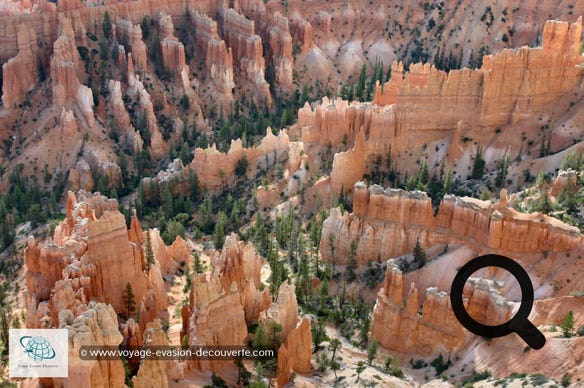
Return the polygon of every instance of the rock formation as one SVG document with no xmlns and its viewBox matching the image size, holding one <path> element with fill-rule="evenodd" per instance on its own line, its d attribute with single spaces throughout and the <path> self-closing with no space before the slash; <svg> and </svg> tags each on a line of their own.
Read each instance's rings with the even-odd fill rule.
<svg viewBox="0 0 584 388">
<path fill-rule="evenodd" d="M 118 329 L 118 322 L 116 314 L 112 306 L 99 303 L 90 302 L 86 311 L 74 318 L 73 313 L 68 310 L 61 310 L 59 316 L 62 321 L 60 327 L 69 329 L 69 355 L 68 378 L 64 380 L 58 379 L 53 379 L 54 385 L 61 384 L 65 387 L 76 387 L 88 385 L 93 386 L 110 386 L 115 387 L 124 386 L 125 374 L 123 365 L 121 360 L 80 360 L 79 355 L 80 346 L 103 346 L 116 347 L 122 343 L 123 338 Z"/>
<path fill-rule="evenodd" d="M 259 35 L 256 35 L 254 21 L 249 20 L 231 8 L 223 8 L 220 12 L 220 18 L 222 25 L 223 37 L 232 51 L 234 62 L 234 67 L 239 77 L 247 82 L 248 94 L 253 96 L 254 102 L 258 105 L 271 107 L 271 97 L 268 84 L 265 79 L 265 61 L 263 55 L 262 41 Z"/>
<path fill-rule="evenodd" d="M 545 24 L 542 47 L 505 50 L 493 56 L 486 56 L 480 69 L 472 70 L 466 69 L 443 72 L 428 64 L 412 64 L 405 74 L 401 63 L 392 64 L 392 79 L 382 87 L 378 85 L 372 103 L 351 103 L 323 98 L 322 103 L 314 108 L 306 106 L 298 111 L 298 123 L 289 131 L 295 134 L 300 133 L 304 144 L 319 144 L 322 148 L 330 145 L 335 149 L 341 148 L 347 152 L 336 155 L 330 182 L 330 189 L 337 197 L 342 190 L 351 191 L 356 177 L 363 175 L 377 155 L 385 159 L 389 153 L 398 171 L 416 174 L 419 169 L 416 161 L 426 160 L 430 166 L 440 165 L 446 157 L 453 162 L 452 170 L 461 175 L 467 174 L 468 161 L 476 150 L 476 144 L 490 144 L 489 149 L 484 156 L 488 167 L 494 166 L 497 160 L 507 153 L 513 158 L 528 148 L 527 139 L 512 135 L 516 130 L 528 134 L 538 142 L 543 141 L 540 134 L 541 121 L 551 118 L 556 111 L 563 111 L 580 99 L 580 86 L 584 78 L 583 59 L 575 47 L 580 41 L 582 22 L 579 18 L 574 24 L 552 21 Z M 509 76 L 518 82 L 511 84 L 505 82 Z M 421 112 L 434 112 L 430 116 Z M 482 128 L 478 132 L 470 128 Z M 567 100 L 561 96 L 571 95 Z"/>
<path fill-rule="evenodd" d="M 52 81 L 53 101 L 56 106 L 60 108 L 73 103 L 78 106 L 85 120 L 86 125 L 90 128 L 94 125 L 93 99 L 91 90 L 80 83 L 79 78 L 83 71 L 82 63 L 75 42 L 75 34 L 71 25 L 71 21 L 63 15 L 60 19 L 60 33 L 59 38 L 53 43 L 53 54 L 50 64 L 50 73 Z"/>
<path fill-rule="evenodd" d="M 128 112 L 126 111 L 122 97 L 121 83 L 119 81 L 109 80 L 109 92 L 110 90 L 109 103 L 115 124 L 113 130 L 115 130 L 122 144 L 135 155 L 142 150 L 144 142 L 140 135 L 135 129 L 132 124 Z M 138 62 L 133 55 L 134 62 Z M 136 50 L 132 50 L 133 54 Z"/>
<path fill-rule="evenodd" d="M 192 14 L 193 23 L 197 32 L 195 39 L 197 46 L 201 49 L 204 56 L 206 69 L 211 79 L 211 84 L 225 112 L 230 112 L 233 99 L 233 88 L 235 87 L 233 71 L 233 61 L 231 49 L 228 49 L 224 41 L 219 36 L 216 22 L 206 15 L 195 11 Z"/>
<path fill-rule="evenodd" d="M 283 386 L 290 380 L 291 374 L 291 370 L 301 374 L 311 374 L 312 341 L 311 328 L 309 319 L 305 317 L 301 321 L 289 334 L 285 342 L 280 347 L 278 351 L 277 368 L 277 380 L 278 386 Z"/>
<path fill-rule="evenodd" d="M 485 249 L 504 252 L 508 254 L 533 254 L 543 252 L 564 252 L 574 248 L 582 243 L 582 238 L 577 229 L 550 217 L 538 213 L 522 214 L 513 209 L 470 198 L 460 198 L 447 194 L 440 205 L 438 213 L 434 216 L 430 198 L 424 192 L 409 192 L 393 189 L 384 189 L 376 185 L 368 187 L 362 183 L 357 183 L 354 188 L 353 213 L 346 213 L 342 215 L 338 209 L 332 209 L 329 218 L 324 222 L 320 247 L 324 260 L 333 261 L 328 236 L 332 234 L 335 238 L 335 264 L 345 265 L 350 242 L 355 241 L 357 245 L 357 261 L 361 264 L 376 260 L 381 252 L 383 258 L 395 257 L 412 252 L 418 237 L 422 246 L 428 247 L 440 244 L 464 244 L 478 251 Z"/>
<path fill-rule="evenodd" d="M 161 32 L 160 43 L 162 54 L 162 59 L 165 66 L 173 73 L 177 75 L 182 72 L 186 65 L 184 46 L 174 35 L 174 25 L 171 16 L 167 14 L 161 13 L 158 17 L 158 22 Z"/>
<path fill-rule="evenodd" d="M 188 306 L 183 307 L 181 312 L 183 323 L 181 331 L 181 341 L 185 341 L 191 345 L 224 346 L 242 346 L 248 334 L 246 326 L 258 323 L 262 318 L 262 314 L 270 305 L 269 288 L 259 292 L 261 269 L 265 262 L 261 256 L 257 255 L 252 245 L 243 243 L 237 239 L 236 235 L 227 236 L 223 250 L 210 261 L 214 269 L 210 275 L 196 275 L 192 283 Z M 198 369 L 207 370 L 211 369 L 217 372 L 223 372 L 233 364 L 231 362 L 214 360 L 195 360 L 190 365 Z M 296 326 L 297 308 L 289 326 L 288 332 Z"/>
<path fill-rule="evenodd" d="M 277 382 L 280 387 L 290 380 L 290 371 L 292 370 L 298 373 L 307 374 L 311 372 L 312 340 L 309 318 L 304 318 L 299 322 L 298 309 L 294 285 L 285 282 L 279 287 L 277 300 L 260 316 L 260 322 L 265 328 L 265 333 L 270 333 L 271 323 L 275 323 L 280 325 L 282 329 L 280 333 L 282 344 L 278 351 L 278 359 Z"/>
<path fill-rule="evenodd" d="M 219 277 L 212 276 L 208 279 L 201 275 L 196 275 L 192 284 L 189 304 L 190 316 L 188 323 L 188 345 L 225 346 L 239 346 L 244 345 L 244 341 L 247 336 L 247 328 L 243 306 L 241 305 L 239 293 L 236 288 L 231 290 L 227 293 L 223 291 Z M 217 371 L 228 363 L 232 362 L 211 360 L 207 361 L 201 360 L 195 360 L 189 363 L 199 369 L 212 369 Z"/>
<path fill-rule="evenodd" d="M 122 36 L 125 35 L 131 48 L 131 52 L 135 67 L 141 69 L 146 69 L 148 61 L 147 52 L 147 48 L 142 38 L 142 32 L 140 24 L 133 24 L 131 20 L 120 19 L 117 23 L 117 29 L 120 35 L 119 39 L 123 42 Z"/>
<path fill-rule="evenodd" d="M 133 62 L 131 54 L 128 54 L 128 82 L 129 86 L 128 93 L 132 96 L 138 96 L 138 106 L 145 118 L 151 136 L 150 141 L 150 152 L 153 157 L 159 159 L 168 153 L 168 145 L 164 140 L 158 126 L 152 102 L 149 94 L 144 87 L 142 82 L 137 74 L 135 74 Z"/>
<path fill-rule="evenodd" d="M 404 302 L 402 279 L 401 271 L 390 265 L 387 270 L 383 287 L 379 292 L 377 301 L 374 309 L 371 333 L 381 345 L 390 349 L 427 355 L 434 354 L 443 349 L 450 352 L 463 344 L 464 340 L 464 334 L 463 329 L 454 316 L 450 305 L 450 301 L 446 293 L 433 289 L 426 290 L 424 306 L 420 316 L 419 311 L 418 289 L 412 284 Z"/>
<path fill-rule="evenodd" d="M 38 64 L 36 35 L 34 30 L 29 30 L 25 24 L 20 24 L 18 28 L 17 37 L 18 55 L 4 63 L 2 70 L 2 100 L 5 107 L 11 109 L 16 105 L 24 101 L 26 93 L 30 91 L 35 86 L 38 76 Z"/>
<path fill-rule="evenodd" d="M 176 380 L 184 378 L 184 364 L 173 360 L 166 360 L 146 359 L 142 361 L 137 375 L 132 378 L 133 385 L 137 388 L 156 387 L 168 387 L 168 379 L 174 379 Z M 148 323 L 143 340 L 144 344 L 150 346 L 168 346 L 169 342 L 165 332 L 163 331 L 162 326 L 159 320 Z"/>
<path fill-rule="evenodd" d="M 273 166 L 276 162 L 281 154 L 287 151 L 289 143 L 289 139 L 286 131 L 282 129 L 276 137 L 268 127 L 265 136 L 257 147 L 249 148 L 243 148 L 241 139 L 233 140 L 229 150 L 226 154 L 218 151 L 215 145 L 205 149 L 196 148 L 194 158 L 189 167 L 197 172 L 202 187 L 211 190 L 215 190 L 224 186 L 232 181 L 234 177 L 234 172 L 238 161 L 245 157 L 249 163 L 248 174 L 259 169 Z"/>
<path fill-rule="evenodd" d="M 293 83 L 292 71 L 293 69 L 293 59 L 292 54 L 293 44 L 289 29 L 288 20 L 287 18 L 276 12 L 271 20 L 271 26 L 268 31 L 269 38 L 268 43 L 270 50 L 269 57 L 272 58 L 276 84 L 284 89 L 291 90 Z"/>
<path fill-rule="evenodd" d="M 27 327 L 50 327 L 58 322 L 58 312 L 68 308 L 76 316 L 87 309 L 87 303 L 94 300 L 111 304 L 116 312 L 125 313 L 125 305 L 123 297 L 127 283 L 131 284 L 137 302 L 149 302 L 155 306 L 154 314 L 166 309 L 166 296 L 158 264 L 152 267 L 149 276 L 143 271 L 144 266 L 141 246 L 129 240 L 124 217 L 118 210 L 117 202 L 96 194 L 90 195 L 84 192 L 79 193 L 80 203 L 70 191 L 67 203 L 67 217 L 56 227 L 52 242 L 38 246 L 31 237 L 25 250 L 27 315 Z M 124 273 L 123 278 L 118 275 Z"/>
<path fill-rule="evenodd" d="M 237 235 L 233 234 L 226 237 L 223 249 L 219 257 L 210 259 L 213 264 L 219 271 L 219 275 L 224 292 L 229 291 L 234 283 L 236 284 L 240 294 L 240 301 L 244 308 L 246 323 L 249 325 L 257 324 L 260 312 L 268 308 L 271 302 L 268 287 L 261 291 L 257 290 L 261 283 L 261 269 L 266 263 L 264 259 L 256 252 L 252 244 L 243 242 L 238 240 Z"/>
</svg>

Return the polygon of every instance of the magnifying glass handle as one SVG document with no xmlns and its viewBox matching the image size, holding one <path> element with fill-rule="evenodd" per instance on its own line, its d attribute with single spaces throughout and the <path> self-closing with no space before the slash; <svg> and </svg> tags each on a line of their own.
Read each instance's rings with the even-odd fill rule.
<svg viewBox="0 0 584 388">
<path fill-rule="evenodd" d="M 513 328 L 514 331 L 532 348 L 537 350 L 542 348 L 546 342 L 546 337 L 528 320 L 526 319 L 520 322 L 522 323 Z"/>
</svg>

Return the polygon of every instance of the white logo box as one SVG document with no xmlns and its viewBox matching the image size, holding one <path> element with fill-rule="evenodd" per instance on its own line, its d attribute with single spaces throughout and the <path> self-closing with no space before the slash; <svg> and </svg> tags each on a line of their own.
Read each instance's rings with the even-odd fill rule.
<svg viewBox="0 0 584 388">
<path fill-rule="evenodd" d="M 68 377 L 68 329 L 9 329 L 9 377 Z"/>
</svg>

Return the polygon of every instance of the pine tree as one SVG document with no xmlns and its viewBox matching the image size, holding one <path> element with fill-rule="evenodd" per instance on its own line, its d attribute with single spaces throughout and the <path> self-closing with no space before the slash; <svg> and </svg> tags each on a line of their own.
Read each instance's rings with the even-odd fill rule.
<svg viewBox="0 0 584 388">
<path fill-rule="evenodd" d="M 146 269 L 147 273 L 149 273 L 151 266 L 154 265 L 155 261 L 152 246 L 150 234 L 150 230 L 146 230 L 146 245 L 145 249 Z"/>
<path fill-rule="evenodd" d="M 422 185 L 423 186 L 427 185 L 429 181 L 429 171 L 428 166 L 426 161 L 423 161 L 420 170 L 418 177 L 418 186 Z"/>
<path fill-rule="evenodd" d="M 265 348 L 266 344 L 265 332 L 264 328 L 262 324 L 259 324 L 256 330 L 254 339 L 252 345 L 254 349 L 261 349 Z"/>
<path fill-rule="evenodd" d="M 369 313 L 365 312 L 364 318 L 362 323 L 360 327 L 359 337 L 360 341 L 359 345 L 364 349 L 367 345 L 369 341 L 369 336 L 370 322 Z"/>
<path fill-rule="evenodd" d="M 335 255 L 334 257 L 335 249 L 335 237 L 331 232 L 328 236 L 329 247 L 331 252 L 331 260 L 334 267 L 335 265 Z"/>
<path fill-rule="evenodd" d="M 322 319 L 318 319 L 317 323 L 313 321 L 312 324 L 311 331 L 313 343 L 313 353 L 319 350 L 321 342 L 323 342 L 326 338 L 326 334 L 324 326 L 324 322 Z"/>
<path fill-rule="evenodd" d="M 227 226 L 228 222 L 227 217 L 223 211 L 220 211 L 217 216 L 217 221 L 215 225 L 214 236 L 214 245 L 216 250 L 222 249 L 225 241 L 225 230 Z"/>
<path fill-rule="evenodd" d="M 366 64 L 364 63 L 361 68 L 357 84 L 355 90 L 355 96 L 358 101 L 363 101 L 363 95 L 365 90 L 366 76 Z"/>
<path fill-rule="evenodd" d="M 136 305 L 135 298 L 131 284 L 128 282 L 126 286 L 125 294 L 123 296 L 124 304 L 126 308 L 127 317 L 129 318 L 130 317 L 134 314 Z"/>
<path fill-rule="evenodd" d="M 356 261 L 356 252 L 357 246 L 355 241 L 351 240 L 350 246 L 349 249 L 348 264 L 346 270 L 345 276 L 347 281 L 350 282 L 354 281 L 356 278 L 355 270 L 357 266 Z"/>
<path fill-rule="evenodd" d="M 0 308 L 0 340 L 3 346 L 2 354 L 8 354 L 9 348 L 9 320 L 7 314 L 6 308 Z"/>
<path fill-rule="evenodd" d="M 444 181 L 443 190 L 444 194 L 447 194 L 451 192 L 452 184 L 452 172 L 450 168 L 447 171 Z"/>
<path fill-rule="evenodd" d="M 282 326 L 274 321 L 270 321 L 269 326 L 269 336 L 267 344 L 268 347 L 273 350 L 277 352 L 282 342 L 281 335 L 282 330 Z"/>
<path fill-rule="evenodd" d="M 342 346 L 342 342 L 337 338 L 332 338 L 329 343 L 328 349 L 331 351 L 332 351 L 331 362 L 334 361 L 335 355 L 337 350 L 339 350 Z"/>
<path fill-rule="evenodd" d="M 543 189 L 540 197 L 538 205 L 536 209 L 537 210 L 544 214 L 549 215 L 553 210 L 553 205 L 549 197 L 548 193 L 546 189 Z"/>
<path fill-rule="evenodd" d="M 505 155 L 505 156 L 498 161 L 498 169 L 497 174 L 495 180 L 495 186 L 501 188 L 505 183 L 507 178 L 508 170 L 510 159 L 508 154 Z"/>
<path fill-rule="evenodd" d="M 376 356 L 377 352 L 378 345 L 376 340 L 374 339 L 373 339 L 370 344 L 368 350 L 368 354 L 367 358 L 368 360 L 368 364 L 371 365 Z"/>
<path fill-rule="evenodd" d="M 566 315 L 563 320 L 561 324 L 561 328 L 563 333 L 566 338 L 568 338 L 572 337 L 573 333 L 574 323 L 574 317 L 573 312 L 571 309 Z"/>
<path fill-rule="evenodd" d="M 108 11 L 107 10 L 104 14 L 104 18 L 102 26 L 104 37 L 109 41 L 111 37 L 112 31 L 112 25 L 110 16 Z"/>
<path fill-rule="evenodd" d="M 194 255 L 194 269 L 195 273 L 199 274 L 203 273 L 203 265 L 202 265 L 199 252 L 195 252 Z"/>
<path fill-rule="evenodd" d="M 566 185 L 562 190 L 559 197 L 559 201 L 564 205 L 568 212 L 575 212 L 577 207 L 576 189 L 573 181 L 572 177 L 568 176 L 568 179 Z"/>
<path fill-rule="evenodd" d="M 366 365 L 362 362 L 364 361 L 359 361 L 357 364 L 356 370 L 357 376 L 357 380 L 358 382 L 360 378 L 360 374 L 366 369 Z"/>
<path fill-rule="evenodd" d="M 413 251 L 414 259 L 415 269 L 420 268 L 424 266 L 427 260 L 427 256 L 424 250 L 421 245 L 420 241 L 418 236 L 416 243 L 416 244 Z"/>
<path fill-rule="evenodd" d="M 478 145 L 475 156 L 472 169 L 471 176 L 474 179 L 480 179 L 483 177 L 484 173 L 485 165 L 485 161 L 482 157 L 482 148 L 480 144 Z"/>
<path fill-rule="evenodd" d="M 330 363 L 330 367 L 334 374 L 336 380 L 338 379 L 337 375 L 337 371 L 341 370 L 340 369 L 340 364 L 335 360 L 331 360 Z"/>
</svg>

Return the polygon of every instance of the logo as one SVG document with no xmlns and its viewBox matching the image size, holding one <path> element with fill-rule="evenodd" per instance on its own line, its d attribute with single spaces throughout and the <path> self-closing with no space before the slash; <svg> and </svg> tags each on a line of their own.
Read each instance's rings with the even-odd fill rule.
<svg viewBox="0 0 584 388">
<path fill-rule="evenodd" d="M 55 351 L 48 340 L 42 336 L 21 336 L 19 342 L 29 358 L 34 361 L 38 361 L 45 360 L 54 359 L 56 355 Z"/>
<path fill-rule="evenodd" d="M 11 378 L 18 377 L 60 377 L 58 378 L 68 377 L 68 362 L 69 346 L 68 329 L 9 329 L 9 375 Z"/>
</svg>

